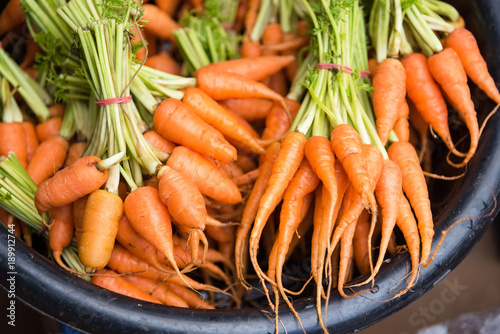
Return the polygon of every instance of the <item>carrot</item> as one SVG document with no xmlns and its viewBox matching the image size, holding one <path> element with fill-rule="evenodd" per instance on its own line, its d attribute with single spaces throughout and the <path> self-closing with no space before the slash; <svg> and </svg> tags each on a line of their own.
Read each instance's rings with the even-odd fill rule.
<svg viewBox="0 0 500 334">
<path fill-rule="evenodd" d="M 0 207 L 0 220 L 4 225 L 7 229 L 13 230 L 14 235 L 21 239 L 22 238 L 22 234 L 20 226 L 17 220 L 14 216 L 10 215 L 7 211 Z"/>
<path fill-rule="evenodd" d="M 375 77 L 378 67 L 378 63 L 376 58 L 370 58 L 368 62 L 369 69 L 371 78 L 373 79 Z"/>
<path fill-rule="evenodd" d="M 62 122 L 62 118 L 58 116 L 56 116 L 43 123 L 40 123 L 36 125 L 36 131 L 38 140 L 41 142 L 45 141 L 45 140 L 54 135 L 58 135 L 61 128 Z"/>
<path fill-rule="evenodd" d="M 168 166 L 165 166 L 160 169 L 157 175 L 159 179 L 158 190 L 161 202 L 166 205 L 173 218 L 179 223 L 189 228 L 204 230 L 207 217 L 207 213 L 204 200 L 196 185 L 183 176 L 184 175 Z"/>
<path fill-rule="evenodd" d="M 408 117 L 409 117 L 409 107 L 407 102 L 406 99 L 404 99 L 400 109 L 399 108 L 398 116 L 397 120 L 394 126 L 394 131 L 400 141 L 409 141 L 410 133 Z"/>
<path fill-rule="evenodd" d="M 82 231 L 83 221 L 84 214 L 86 205 L 88 199 L 88 195 L 86 195 L 76 200 L 72 203 L 73 211 L 73 218 L 75 230 L 74 234 L 76 239 L 77 245 L 79 244 Z"/>
<path fill-rule="evenodd" d="M 180 2 L 180 0 L 155 0 L 156 5 L 163 11 L 167 13 L 171 16 L 175 15 L 176 11 L 177 8 Z"/>
<path fill-rule="evenodd" d="M 418 155 L 421 162 L 428 149 L 429 143 L 429 126 L 422 117 L 420 113 L 416 109 L 415 105 L 408 100 L 409 111 L 409 115 L 410 121 L 413 127 L 418 133 L 420 141 L 420 151 Z"/>
<path fill-rule="evenodd" d="M 159 255 L 155 247 L 141 236 L 135 231 L 125 215 L 123 214 L 118 223 L 118 231 L 116 236 L 116 240 L 130 252 L 134 255 L 149 263 L 154 268 L 160 271 L 169 272 L 171 268 L 166 268 L 158 259 Z"/>
<path fill-rule="evenodd" d="M 253 121 L 261 119 L 265 119 L 269 113 L 274 103 L 266 99 L 256 98 L 249 98 L 247 99 L 230 99 L 222 101 L 222 104 L 230 109 L 230 110 L 239 115 L 248 121 Z"/>
<path fill-rule="evenodd" d="M 238 154 L 237 162 L 236 160 L 237 165 L 241 168 L 243 172 L 247 173 L 258 168 L 258 167 L 255 160 L 255 156 L 251 153 L 246 152 L 242 152 Z"/>
<path fill-rule="evenodd" d="M 289 86 L 286 75 L 284 71 L 280 71 L 272 76 L 270 79 L 269 87 L 274 91 L 284 97 L 288 94 L 289 90 Z"/>
<path fill-rule="evenodd" d="M 63 118 L 63 117 L 65 113 L 65 109 L 66 109 L 65 105 L 61 103 L 57 103 L 57 104 L 52 105 L 49 109 L 50 116 L 54 117 L 58 117 Z"/>
<path fill-rule="evenodd" d="M 167 165 L 181 173 L 197 186 L 201 193 L 219 201 L 230 204 L 236 204 L 242 202 L 242 197 L 236 185 L 220 171 L 207 159 L 195 152 L 183 146 L 178 146 L 173 151 L 171 155 L 167 161 Z"/>
<path fill-rule="evenodd" d="M 404 58 L 402 63 L 405 68 L 407 80 L 406 83 L 408 97 L 412 101 L 423 118 L 442 139 L 450 151 L 457 155 L 461 156 L 461 153 L 456 150 L 452 141 L 448 123 L 448 114 L 446 104 L 443 97 L 428 68 L 426 58 L 423 54 L 415 53 Z"/>
<path fill-rule="evenodd" d="M 204 8 L 203 4 L 203 0 L 189 0 L 189 2 L 190 2 L 194 9 L 201 10 Z"/>
<path fill-rule="evenodd" d="M 25 20 L 25 15 L 22 9 L 21 10 L 20 0 L 10 0 L 7 4 L 3 10 L 0 15 L 0 36 L 1 36 L 10 31 L 16 27 L 22 24 Z"/>
<path fill-rule="evenodd" d="M 144 4 L 142 7 L 144 11 L 143 15 L 142 20 L 147 22 L 144 26 L 144 30 L 162 39 L 166 39 L 174 41 L 173 31 L 182 27 L 166 13 L 156 6 L 151 4 Z"/>
<path fill-rule="evenodd" d="M 131 283 L 145 293 L 160 301 L 162 303 L 166 305 L 180 307 L 189 308 L 188 304 L 184 301 L 178 296 L 170 291 L 168 289 L 165 285 L 156 283 L 153 279 L 132 275 L 124 275 L 123 279 Z"/>
<path fill-rule="evenodd" d="M 50 210 L 51 220 L 49 231 L 49 245 L 53 253 L 53 257 L 60 266 L 68 270 L 70 269 L 61 261 L 62 250 L 70 244 L 73 236 L 74 231 L 73 204 L 67 204 L 60 207 L 54 208 Z"/>
<path fill-rule="evenodd" d="M 210 64 L 198 69 L 194 76 L 196 76 L 203 71 L 220 72 L 224 72 L 233 73 L 244 77 L 249 80 L 256 81 L 261 81 L 278 72 L 286 66 L 290 64 L 296 58 L 293 56 L 263 55 L 256 57 L 242 58 L 233 60 L 229 60 Z"/>
<path fill-rule="evenodd" d="M 260 43 L 257 41 L 253 41 L 246 37 L 244 37 L 240 50 L 240 54 L 242 58 L 248 58 L 257 57 L 261 56 L 261 52 Z"/>
<path fill-rule="evenodd" d="M 445 46 L 453 49 L 457 53 L 464 68 L 469 78 L 494 101 L 498 104 L 500 103 L 500 94 L 493 79 L 488 71 L 486 63 L 480 52 L 475 38 L 471 32 L 464 28 L 455 29 L 455 30 L 446 37 L 445 42 Z"/>
<path fill-rule="evenodd" d="M 234 73 L 217 71 L 209 68 L 201 68 L 195 74 L 197 79 L 198 87 L 214 99 L 217 100 L 222 100 L 234 98 L 265 98 L 280 102 L 287 112 L 288 116 L 291 121 L 291 115 L 283 97 L 270 89 L 263 84 Z"/>
<path fill-rule="evenodd" d="M 283 37 L 283 31 L 279 23 L 270 23 L 265 26 L 261 37 L 262 43 L 262 56 L 273 56 L 277 54 L 277 51 L 265 49 L 266 46 L 271 46 L 282 43 Z M 269 87 L 272 81 L 272 77 L 265 77 L 255 81 L 260 81 Z"/>
<path fill-rule="evenodd" d="M 150 130 L 144 134 L 144 138 L 145 138 L 155 147 L 162 151 L 168 154 L 171 154 L 173 150 L 176 146 L 177 145 L 164 137 L 154 130 Z"/>
<path fill-rule="evenodd" d="M 274 103 L 268 114 L 266 118 L 265 128 L 262 135 L 262 139 L 266 140 L 269 139 L 280 138 L 286 134 L 291 125 L 291 121 L 290 120 L 287 113 L 280 104 Z M 294 119 L 300 107 L 300 103 L 296 101 L 286 98 L 285 100 L 291 113 L 292 119 Z"/>
<path fill-rule="evenodd" d="M 246 34 L 250 35 L 253 29 L 257 19 L 258 13 L 260 6 L 261 0 L 249 0 L 247 14 L 246 12 L 245 19 L 245 26 Z"/>
<path fill-rule="evenodd" d="M 17 122 L 7 123 L 0 122 L 0 156 L 8 156 L 10 151 L 14 152 L 25 169 L 27 165 L 27 141 L 25 135 L 25 131 L 22 123 Z"/>
<path fill-rule="evenodd" d="M 119 196 L 104 190 L 98 189 L 91 193 L 87 201 L 85 209 L 80 240 L 78 247 L 78 253 L 81 263 L 87 267 L 85 271 L 90 271 L 99 270 L 105 267 L 110 258 L 118 229 L 118 222 L 123 213 L 123 202 Z"/>
<path fill-rule="evenodd" d="M 153 123 L 156 131 L 167 139 L 175 143 L 189 147 L 198 152 L 227 163 L 236 159 L 237 153 L 235 148 L 226 141 L 221 133 L 209 125 L 200 118 L 185 104 L 180 101 L 173 98 L 169 98 L 162 101 L 155 111 L 153 118 Z"/>
<path fill-rule="evenodd" d="M 174 58 L 166 51 L 161 52 L 148 57 L 145 62 L 144 65 L 164 72 L 176 75 L 181 75 L 181 70 L 180 66 Z"/>
<path fill-rule="evenodd" d="M 19 66 L 23 69 L 25 69 L 33 65 L 34 62 L 37 54 L 42 53 L 42 48 L 38 45 L 37 41 L 36 43 L 31 35 L 26 43 L 26 47 L 24 57 L 22 62 Z"/>
<path fill-rule="evenodd" d="M 70 166 L 58 172 L 51 178 L 41 183 L 38 188 L 35 194 L 35 206 L 39 212 L 44 212 L 53 207 L 56 207 L 71 203 L 84 196 L 91 193 L 102 186 L 106 182 L 108 174 L 107 170 L 101 171 L 96 164 L 102 159 L 92 156 L 88 156 L 81 158 Z"/>
<path fill-rule="evenodd" d="M 353 241 L 357 223 L 353 223 L 348 226 L 343 233 L 341 238 L 340 245 L 340 251 L 339 270 L 337 286 L 340 295 L 345 298 L 352 298 L 353 296 L 346 295 L 344 291 L 344 284 L 348 279 L 349 266 L 353 255 Z M 363 212 L 367 212 L 367 210 L 363 210 Z"/>
<path fill-rule="evenodd" d="M 252 264 L 258 276 L 263 280 L 264 274 L 260 268 L 257 259 L 257 251 L 259 247 L 259 241 L 261 237 L 262 231 L 269 217 L 281 200 L 289 183 L 292 179 L 299 167 L 304 156 L 304 148 L 307 140 L 305 136 L 298 132 L 290 132 L 284 137 L 272 169 L 269 179 L 267 187 L 259 202 L 259 207 L 255 217 L 254 225 L 250 236 L 249 251 Z"/>
<path fill-rule="evenodd" d="M 216 309 L 211 304 L 203 299 L 195 292 L 184 287 L 171 283 L 167 282 L 161 283 L 166 286 L 168 290 L 180 297 L 183 300 L 191 307 L 201 309 Z"/>
<path fill-rule="evenodd" d="M 238 186 L 249 185 L 254 183 L 258 177 L 260 173 L 259 168 L 256 168 L 256 169 L 237 177 L 233 179 L 233 182 Z"/>
<path fill-rule="evenodd" d="M 299 64 L 296 58 L 293 62 L 285 67 L 285 71 L 287 79 L 292 82 L 297 72 Z M 283 44 L 296 42 L 297 41 L 304 43 L 306 40 L 308 45 L 309 38 L 299 37 L 297 35 L 289 33 L 283 33 Z M 282 55 L 294 55 L 298 53 L 298 48 L 293 48 L 293 47 L 289 49 L 280 51 Z M 299 47 L 305 46 L 302 43 Z"/>
<path fill-rule="evenodd" d="M 104 269 L 97 272 L 92 278 L 92 283 L 108 290 L 130 297 L 144 301 L 153 302 L 151 303 L 161 304 L 161 302 L 155 298 L 144 292 L 131 283 L 127 281 L 116 273 L 117 272 L 110 270 Z"/>
<path fill-rule="evenodd" d="M 173 236 L 174 248 L 176 257 L 181 258 L 186 264 L 193 261 L 189 258 L 189 254 L 184 251 L 188 248 L 188 242 L 187 240 L 174 235 Z M 232 268 L 233 266 L 232 262 L 227 258 L 226 258 L 219 252 L 213 248 L 209 248 L 206 255 L 206 260 L 209 262 L 215 263 L 219 262 L 223 263 L 226 267 Z M 159 260 L 163 263 L 165 263 L 165 256 L 160 253 L 159 256 Z M 181 248 L 181 252 L 176 251 Z"/>
<path fill-rule="evenodd" d="M 129 194 L 124 202 L 124 211 L 130 223 L 136 232 L 155 247 L 159 251 L 163 253 L 169 260 L 171 265 L 180 276 L 180 272 L 173 255 L 172 228 L 170 214 L 168 210 L 164 205 L 160 199 L 158 190 L 154 188 L 145 186 L 137 188 Z"/>
<path fill-rule="evenodd" d="M 313 192 L 320 183 L 320 179 L 311 166 L 306 158 L 304 159 L 292 180 L 290 182 L 283 196 L 283 204 L 281 209 L 279 229 L 275 244 L 277 245 L 276 264 L 275 268 L 276 276 L 275 278 L 271 276 L 269 278 L 277 283 L 279 291 L 296 317 L 299 318 L 292 305 L 285 294 L 282 279 L 283 268 L 292 238 L 301 221 L 300 219 L 303 202 L 304 197 L 308 194 Z"/>
<path fill-rule="evenodd" d="M 76 142 L 70 145 L 64 166 L 67 167 L 69 166 L 78 160 L 82 155 L 86 147 L 86 143 L 80 142 Z"/>
<path fill-rule="evenodd" d="M 272 143 L 268 149 L 264 158 L 262 166 L 259 169 L 259 175 L 254 185 L 251 193 L 246 203 L 242 218 L 236 235 L 235 254 L 235 263 L 238 277 L 243 283 L 245 274 L 247 247 L 248 249 L 248 235 L 258 209 L 260 200 L 262 197 L 267 187 L 269 178 L 280 147 L 280 143 Z"/>
<path fill-rule="evenodd" d="M 478 145 L 479 139 L 479 128 L 476 114 L 474 104 L 471 98 L 469 87 L 467 84 L 467 76 L 457 53 L 451 48 L 445 48 L 443 51 L 430 57 L 427 62 L 430 71 L 434 78 L 440 85 L 459 113 L 460 116 L 467 126 L 471 137 L 469 150 L 463 161 L 458 164 L 450 163 L 456 167 L 462 167 L 466 165 L 474 155 Z"/>
<path fill-rule="evenodd" d="M 333 151 L 341 163 L 348 176 L 354 190 L 360 194 L 363 201 L 363 205 L 370 208 L 373 212 L 377 213 L 377 207 L 370 181 L 366 160 L 361 149 L 362 144 L 360 136 L 353 127 L 347 124 L 341 124 L 334 129 L 331 135 L 331 143 Z"/>
<path fill-rule="evenodd" d="M 403 188 L 404 192 L 408 198 L 417 218 L 419 231 L 422 244 L 422 248 L 421 265 L 428 266 L 427 260 L 430 254 L 432 241 L 434 234 L 434 227 L 432 214 L 427 187 L 423 173 L 419 163 L 418 157 L 413 146 L 407 142 L 396 142 L 390 146 L 388 152 L 390 159 L 398 164 L 402 174 Z"/>
<path fill-rule="evenodd" d="M 220 105 L 201 90 L 195 87 L 192 87 L 187 89 L 183 99 L 184 104 L 190 107 L 200 118 L 220 132 L 227 138 L 231 138 L 243 143 L 247 146 L 254 152 L 258 154 L 263 154 L 265 150 L 256 138 L 249 132 L 233 117 Z"/>
<path fill-rule="evenodd" d="M 405 69 L 399 60 L 388 58 L 383 61 L 378 67 L 377 72 L 373 79 L 373 105 L 376 118 L 376 122 L 377 132 L 381 140 L 382 144 L 386 144 L 390 132 L 393 128 L 398 118 L 399 111 L 406 95 L 406 76 Z"/>
<path fill-rule="evenodd" d="M 63 165 L 66 158 L 67 152 L 69 145 L 66 139 L 58 135 L 54 135 L 41 143 L 36 150 L 35 153 L 26 170 L 36 185 L 40 185 L 44 181 L 55 174 Z"/>
<path fill-rule="evenodd" d="M 25 121 L 26 122 L 22 122 L 22 125 L 24 129 L 25 139 L 26 137 L 27 151 L 27 163 L 29 163 L 33 157 L 36 149 L 38 147 L 39 143 L 33 123 Z M 17 155 L 17 156 L 19 160 L 19 155 Z"/>
<path fill-rule="evenodd" d="M 356 265 L 361 275 L 367 274 L 370 270 L 370 266 L 368 252 L 372 251 L 368 247 L 368 239 L 370 227 L 370 217 L 368 211 L 363 210 L 356 224 L 353 242 L 353 248 Z"/>
</svg>

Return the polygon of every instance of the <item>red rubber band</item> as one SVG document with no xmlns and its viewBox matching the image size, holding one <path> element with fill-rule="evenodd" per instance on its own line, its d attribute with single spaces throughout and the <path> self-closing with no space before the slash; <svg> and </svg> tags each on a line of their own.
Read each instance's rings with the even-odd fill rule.
<svg viewBox="0 0 500 334">
<path fill-rule="evenodd" d="M 96 101 L 96 104 L 102 106 L 104 106 L 114 104 L 119 104 L 131 102 L 132 98 L 132 96 L 127 96 L 125 97 L 113 98 Z"/>
</svg>

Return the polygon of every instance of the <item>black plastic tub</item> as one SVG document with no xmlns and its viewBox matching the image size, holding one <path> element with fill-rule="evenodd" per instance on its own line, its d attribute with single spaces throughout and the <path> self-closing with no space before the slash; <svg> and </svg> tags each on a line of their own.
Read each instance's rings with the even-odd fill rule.
<svg viewBox="0 0 500 334">
<path fill-rule="evenodd" d="M 394 295 L 388 292 L 400 289 L 405 286 L 402 280 L 410 266 L 408 254 L 399 254 L 383 266 L 376 280 L 376 286 L 362 298 L 342 299 L 335 290 L 331 297 L 326 322 L 331 332 L 340 333 L 360 331 L 405 307 L 431 289 L 463 260 L 480 239 L 498 213 L 498 208 L 494 208 L 494 197 L 499 198 L 500 192 L 500 116 L 495 114 L 490 120 L 482 136 L 476 155 L 470 163 L 466 174 L 463 178 L 453 181 L 431 181 L 429 185 L 436 227 L 436 236 L 458 219 L 470 217 L 482 217 L 468 219 L 458 225 L 450 232 L 434 262 L 427 268 L 422 268 L 417 283 L 412 290 L 399 298 L 381 303 Z M 97 287 L 66 272 L 21 242 L 15 244 L 15 287 L 16 299 L 22 301 L 34 309 L 78 331 L 93 333 L 135 333 L 139 332 L 166 333 L 274 333 L 274 320 L 259 309 L 205 310 L 185 309 L 156 305 L 131 299 Z M 469 28 L 475 35 L 494 79 L 500 81 L 500 0 L 478 0 L 474 1 L 450 1 L 461 10 Z M 321 332 L 316 311 L 314 297 L 294 301 L 294 306 L 299 313 L 307 333 Z M 11 275 L 7 263 L 8 254 L 7 247 L 8 232 L 3 226 L 0 230 L 0 269 L 1 285 L 8 290 L 8 279 Z M 480 125 L 494 104 L 472 84 L 471 91 L 478 112 Z M 443 159 L 445 152 L 441 144 L 436 144 L 435 149 L 435 173 L 456 176 L 460 171 L 449 169 Z M 281 321 L 287 333 L 302 333 L 301 327 L 285 305 L 280 311 Z M 464 127 L 453 130 L 464 133 Z M 297 271 L 303 270 L 299 263 Z"/>
</svg>

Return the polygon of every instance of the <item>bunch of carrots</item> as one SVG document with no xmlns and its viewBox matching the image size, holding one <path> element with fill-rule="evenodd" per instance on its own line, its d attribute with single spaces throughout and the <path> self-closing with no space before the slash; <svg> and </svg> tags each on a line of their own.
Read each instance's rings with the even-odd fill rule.
<svg viewBox="0 0 500 334">
<path fill-rule="evenodd" d="M 2 103 L 0 130 L 0 220 L 31 246 L 33 236 L 47 244 L 47 256 L 68 271 L 104 288 L 138 299 L 174 306 L 209 309 L 233 305 L 241 307 L 249 289 L 261 290 L 274 314 L 279 332 L 278 306 L 283 300 L 301 322 L 289 298 L 302 292 L 288 289 L 284 277 L 292 257 L 311 258 L 310 278 L 316 285 L 316 306 L 321 327 L 327 332 L 322 307 L 335 287 L 343 297 L 351 298 L 365 291 L 347 294 L 348 282 L 356 275 L 366 275 L 362 286 L 373 284 L 385 259 L 399 251 L 396 235 L 402 235 L 412 266 L 402 290 L 394 294 L 394 299 L 411 290 L 421 266 L 429 266 L 438 251 L 431 249 L 435 229 L 425 177 L 441 177 L 430 173 L 428 145 L 430 129 L 441 138 L 450 153 L 446 159 L 452 167 L 465 168 L 475 154 L 485 122 L 480 127 L 467 83 L 469 77 L 498 105 L 500 96 L 472 35 L 464 26 L 464 21 L 452 6 L 437 0 L 400 1 L 322 0 L 281 1 L 259 0 L 156 1 L 143 3 L 131 0 L 10 0 L 0 17 L 0 99 Z M 469 131 L 470 145 L 464 153 L 448 128 L 448 105 L 455 109 Z M 26 50 L 20 64 L 12 60 L 19 48 Z M 18 35 L 25 28 L 31 33 L 27 42 Z"/>
</svg>

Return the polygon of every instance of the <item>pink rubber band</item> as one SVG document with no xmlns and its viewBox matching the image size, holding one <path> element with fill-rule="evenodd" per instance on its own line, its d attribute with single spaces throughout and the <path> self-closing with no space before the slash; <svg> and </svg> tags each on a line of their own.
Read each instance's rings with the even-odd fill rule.
<svg viewBox="0 0 500 334">
<path fill-rule="evenodd" d="M 131 102 L 132 98 L 132 96 L 127 96 L 125 97 L 113 98 L 96 101 L 96 104 L 102 106 L 114 104 L 118 104 Z"/>
<path fill-rule="evenodd" d="M 352 74 L 353 73 L 353 69 L 347 66 L 337 64 L 325 63 L 318 63 L 317 66 L 321 69 L 336 69 L 341 70 L 346 73 L 348 74 Z M 367 71 L 360 71 L 360 77 L 369 77 L 371 74 L 371 72 Z"/>
</svg>

